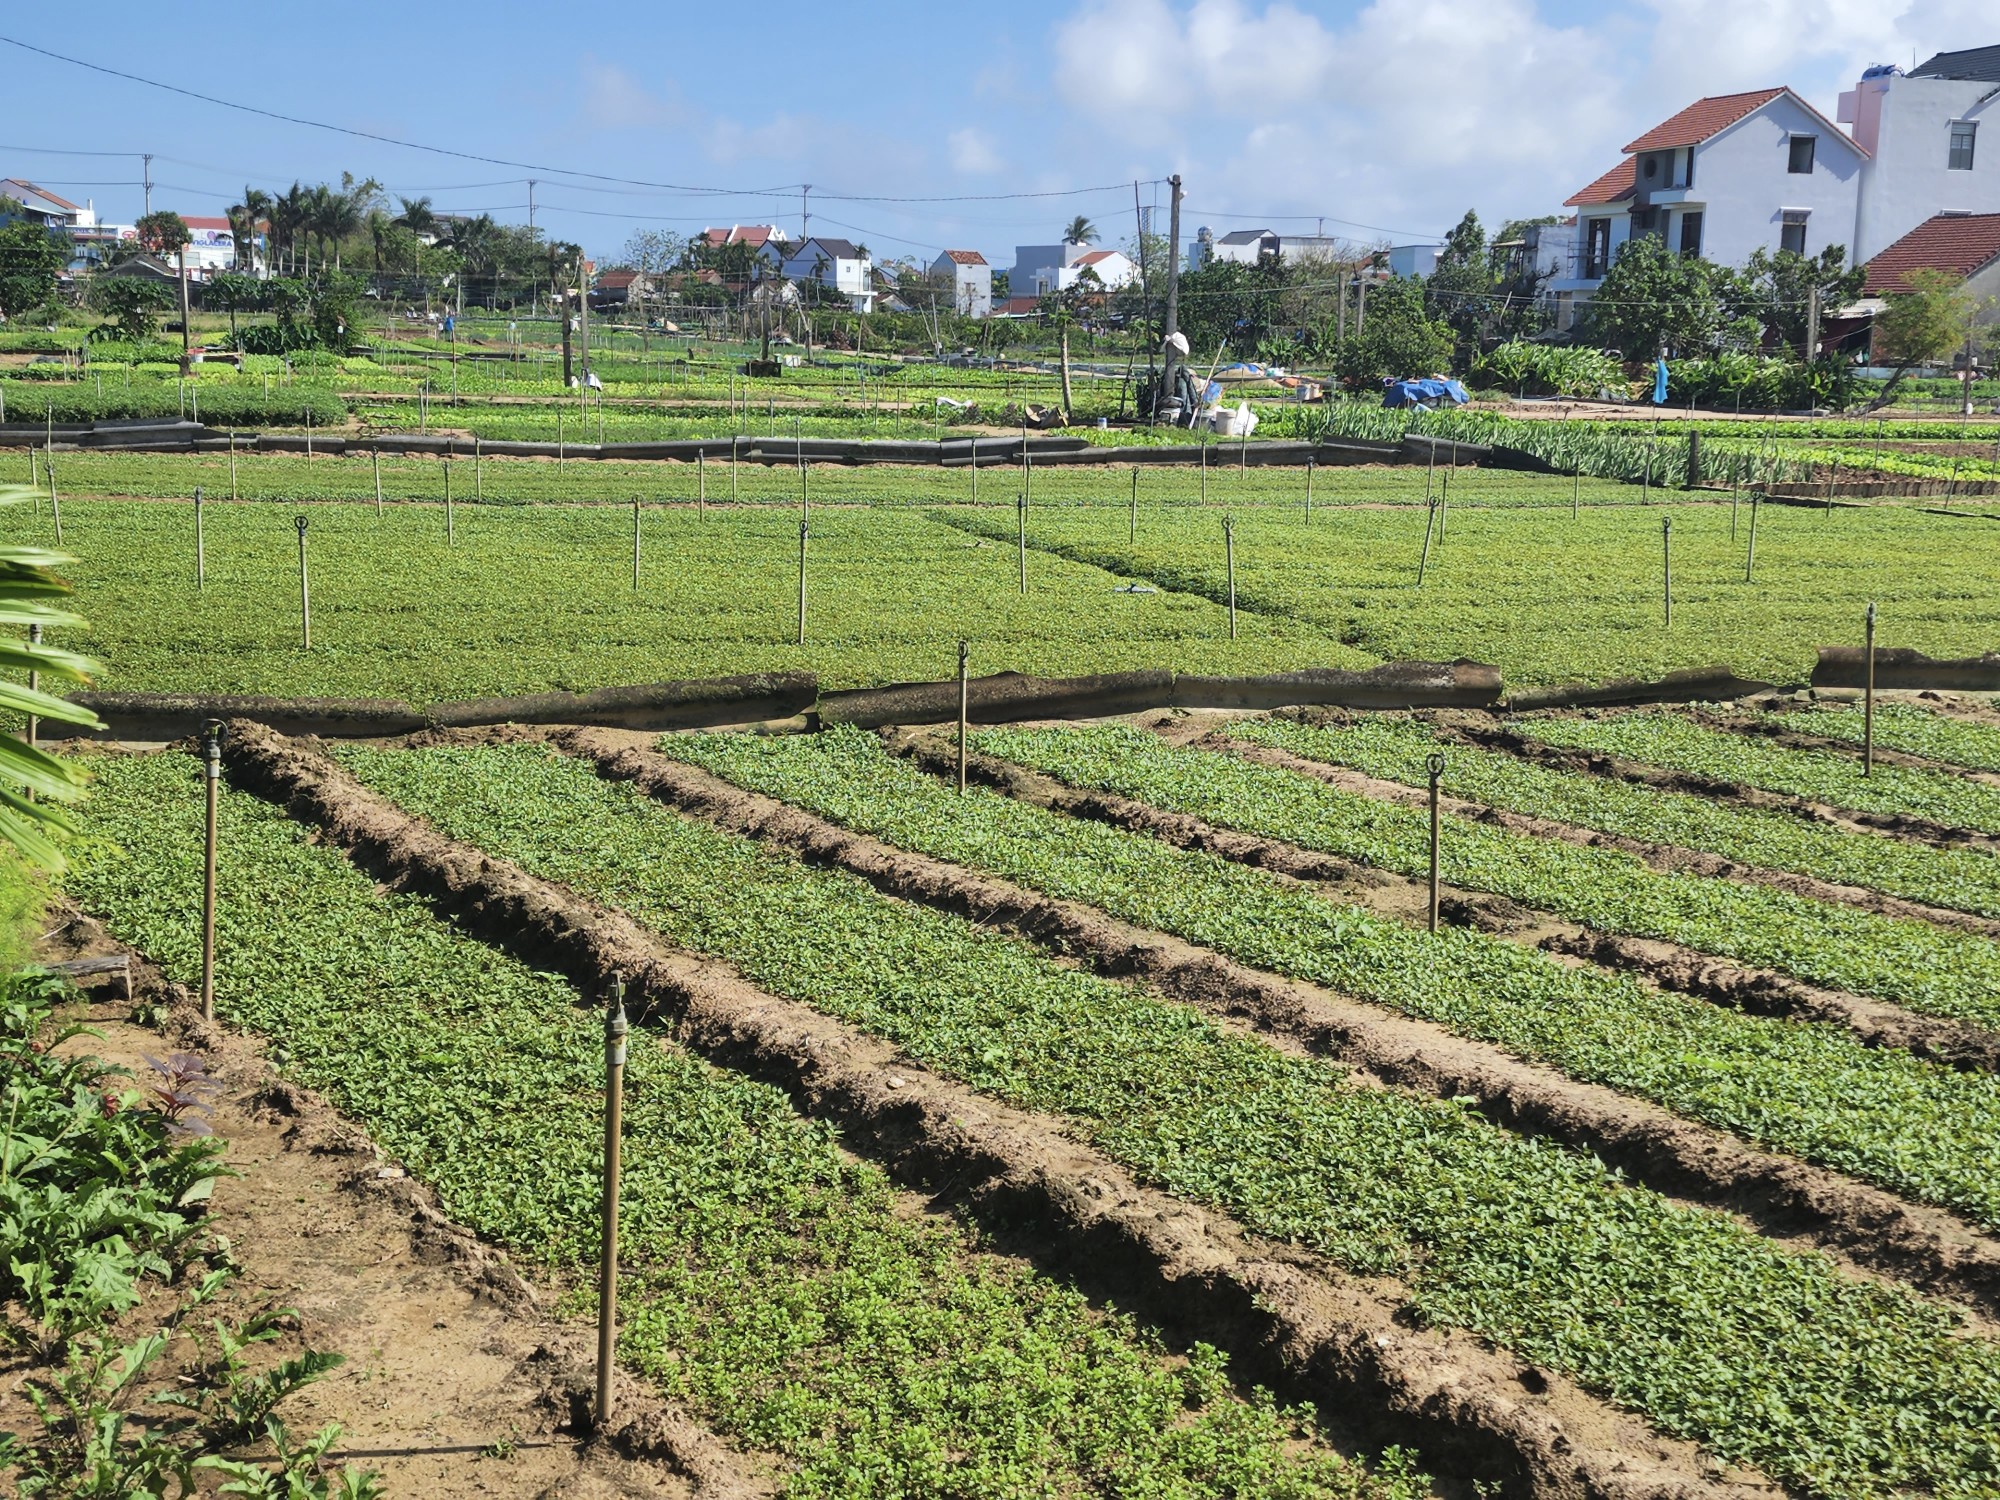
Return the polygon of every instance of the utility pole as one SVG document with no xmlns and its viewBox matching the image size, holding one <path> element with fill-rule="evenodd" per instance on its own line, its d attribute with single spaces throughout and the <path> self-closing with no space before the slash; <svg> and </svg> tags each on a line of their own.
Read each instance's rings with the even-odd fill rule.
<svg viewBox="0 0 2000 1500">
<path fill-rule="evenodd" d="M 1169 178 L 1171 188 L 1168 280 L 1162 337 L 1165 344 L 1162 390 L 1169 393 L 1174 390 L 1174 375 L 1179 356 L 1170 342 L 1178 331 L 1182 188 L 1182 178 L 1176 173 Z"/>
<path fill-rule="evenodd" d="M 1815 285 L 1809 288 L 1808 296 L 1806 341 L 1803 353 L 1805 362 L 1810 365 L 1816 357 L 1819 336 L 1821 309 L 1820 289 Z"/>
<path fill-rule="evenodd" d="M 152 180 L 151 181 L 150 163 L 153 158 L 151 153 L 142 153 L 144 196 L 144 212 L 149 215 L 152 213 L 151 202 Z"/>
<path fill-rule="evenodd" d="M 809 195 L 812 184 L 806 183 L 801 186 L 801 204 L 802 208 L 801 231 L 801 245 L 809 238 Z"/>
<path fill-rule="evenodd" d="M 527 222 L 529 228 L 533 230 L 534 224 L 535 208 L 534 195 L 538 179 L 527 179 L 527 186 L 528 191 Z"/>
<path fill-rule="evenodd" d="M 1357 339 L 1362 334 L 1365 321 L 1365 306 L 1367 283 L 1365 275 L 1357 274 L 1356 283 L 1356 302 L 1354 332 Z"/>
</svg>

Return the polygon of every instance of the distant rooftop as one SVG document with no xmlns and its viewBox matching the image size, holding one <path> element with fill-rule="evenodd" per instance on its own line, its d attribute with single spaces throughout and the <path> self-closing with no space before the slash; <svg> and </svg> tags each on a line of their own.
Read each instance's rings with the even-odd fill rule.
<svg viewBox="0 0 2000 1500">
<path fill-rule="evenodd" d="M 1786 92 L 1783 87 L 1705 98 L 1694 103 L 1622 148 L 1627 154 L 1692 146 L 1701 144 Z"/>
<path fill-rule="evenodd" d="M 1880 295 L 1906 290 L 1905 274 L 1914 270 L 1935 270 L 1958 276 L 1968 276 L 2000 258 L 2000 213 L 1988 214 L 1941 214 L 1932 217 L 1867 261 L 1864 295 Z"/>
<path fill-rule="evenodd" d="M 1586 206 L 1608 204 L 1618 202 L 1632 195 L 1636 189 L 1636 160 L 1630 156 L 1565 201 L 1565 206 Z"/>
<path fill-rule="evenodd" d="M 2000 44 L 1937 54 L 1909 76 L 2000 83 Z"/>
</svg>

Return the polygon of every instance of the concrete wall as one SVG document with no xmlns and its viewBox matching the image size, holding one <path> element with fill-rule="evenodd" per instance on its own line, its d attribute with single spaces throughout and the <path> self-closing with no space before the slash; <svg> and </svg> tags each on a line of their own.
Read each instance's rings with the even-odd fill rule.
<svg viewBox="0 0 2000 1500">
<path fill-rule="evenodd" d="M 1984 82 L 1894 76 L 1862 81 L 1857 90 L 1855 136 L 1876 153 L 1863 169 L 1853 258 L 1867 260 L 1932 216 L 1944 211 L 2000 212 L 2000 100 L 1988 100 L 1996 85 Z M 1979 123 L 1973 169 L 1956 171 L 1948 167 L 1950 125 L 1957 119 Z"/>
</svg>

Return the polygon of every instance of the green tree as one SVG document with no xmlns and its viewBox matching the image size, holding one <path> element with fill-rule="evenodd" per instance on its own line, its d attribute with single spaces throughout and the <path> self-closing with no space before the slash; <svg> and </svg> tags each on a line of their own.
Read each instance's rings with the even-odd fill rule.
<svg viewBox="0 0 2000 1500">
<path fill-rule="evenodd" d="M 1663 354 L 1697 357 L 1714 351 L 1718 344 L 1754 342 L 1755 328 L 1731 317 L 1731 310 L 1742 303 L 1734 272 L 1694 256 L 1684 256 L 1668 248 L 1658 236 L 1644 234 L 1625 243 L 1584 311 L 1583 324 L 1589 337 L 1620 352 L 1628 361 L 1649 361 Z"/>
<path fill-rule="evenodd" d="M 0 224 L 0 311 L 11 318 L 46 303 L 54 293 L 58 278 L 68 259 L 67 248 L 59 238 L 40 225 L 24 218 Z"/>
<path fill-rule="evenodd" d="M 237 312 L 261 306 L 263 299 L 263 284 L 254 277 L 236 272 L 216 274 L 208 283 L 204 292 L 206 306 L 226 310 L 230 318 L 230 329 L 232 344 L 237 338 Z"/>
<path fill-rule="evenodd" d="M 110 320 L 91 335 L 124 341 L 141 341 L 152 337 L 157 330 L 157 314 L 172 306 L 172 296 L 161 283 L 138 276 L 114 276 L 100 272 L 92 280 L 87 292 L 87 303 Z"/>
<path fill-rule="evenodd" d="M 1874 320 L 1873 337 L 1876 358 L 1891 361 L 1894 367 L 1890 378 L 1876 398 L 1875 407 L 1886 405 L 1909 369 L 1945 360 L 1965 343 L 1972 326 L 1974 306 L 1962 278 L 1933 268 L 1904 272 L 1904 290 L 1888 295 L 1885 308 Z"/>
<path fill-rule="evenodd" d="M 1341 344 L 1334 356 L 1334 370 L 1350 388 L 1362 388 L 1389 379 L 1422 376 L 1444 369 L 1452 355 L 1453 341 L 1450 327 L 1427 316 L 1423 284 L 1412 278 L 1393 277 L 1369 287 L 1362 330 Z"/>
<path fill-rule="evenodd" d="M 1846 266 L 1846 248 L 1838 245 L 1826 247 L 1818 256 L 1808 257 L 1786 249 L 1772 253 L 1760 247 L 1752 255 L 1726 296 L 1732 316 L 1756 320 L 1769 335 L 1805 357 L 1812 352 L 1805 350 L 1813 292 L 1817 291 L 1822 318 L 1857 299 L 1866 278 L 1865 266 Z"/>
</svg>

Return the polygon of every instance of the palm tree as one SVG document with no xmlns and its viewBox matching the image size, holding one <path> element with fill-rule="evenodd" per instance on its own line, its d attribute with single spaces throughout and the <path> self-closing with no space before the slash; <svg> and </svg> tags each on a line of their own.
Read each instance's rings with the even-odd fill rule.
<svg viewBox="0 0 2000 1500">
<path fill-rule="evenodd" d="M 392 222 L 421 237 L 435 235 L 438 226 L 430 197 L 424 196 L 416 199 L 399 198 L 401 211 Z"/>
<path fill-rule="evenodd" d="M 1065 243 L 1075 244 L 1096 243 L 1099 238 L 1099 230 L 1085 215 L 1077 215 L 1063 231 L 1063 239 Z"/>
<path fill-rule="evenodd" d="M 291 187 L 272 198 L 269 211 L 274 257 L 280 248 L 285 252 L 288 271 L 296 271 L 298 237 L 306 222 L 309 193 L 296 179 Z"/>
<path fill-rule="evenodd" d="M 268 219 L 272 201 L 270 195 L 262 190 L 246 185 L 242 199 L 227 210 L 234 246 L 237 270 L 248 275 L 253 270 L 254 248 L 259 222 Z"/>
</svg>

